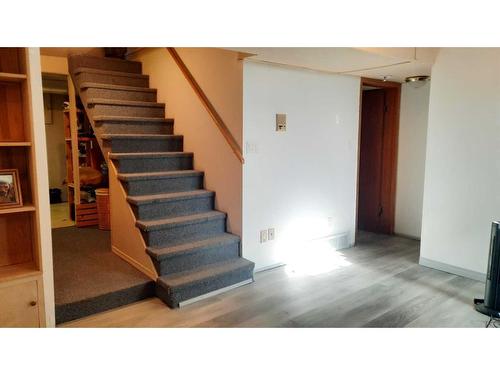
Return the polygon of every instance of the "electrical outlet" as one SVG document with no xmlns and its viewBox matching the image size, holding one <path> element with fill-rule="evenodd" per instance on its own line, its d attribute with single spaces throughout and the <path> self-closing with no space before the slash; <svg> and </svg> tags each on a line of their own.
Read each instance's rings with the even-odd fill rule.
<svg viewBox="0 0 500 375">
<path fill-rule="evenodd" d="M 268 237 L 268 231 L 266 230 L 261 230 L 260 233 L 260 243 L 263 243 L 267 241 Z"/>
<path fill-rule="evenodd" d="M 246 142 L 246 153 L 249 154 L 258 154 L 258 147 L 256 143 L 250 142 Z"/>
<path fill-rule="evenodd" d="M 273 228 L 269 228 L 268 230 L 268 234 L 267 236 L 269 241 L 271 241 L 275 239 L 275 229 Z"/>
</svg>

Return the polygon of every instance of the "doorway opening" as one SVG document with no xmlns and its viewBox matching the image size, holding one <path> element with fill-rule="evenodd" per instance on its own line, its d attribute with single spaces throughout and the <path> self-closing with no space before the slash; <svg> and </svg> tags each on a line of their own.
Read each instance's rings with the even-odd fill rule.
<svg viewBox="0 0 500 375">
<path fill-rule="evenodd" d="M 370 232 L 389 234 L 394 234 L 397 161 L 397 155 L 401 83 L 365 78 L 361 78 L 360 144 L 358 179 L 357 229 Z"/>
</svg>

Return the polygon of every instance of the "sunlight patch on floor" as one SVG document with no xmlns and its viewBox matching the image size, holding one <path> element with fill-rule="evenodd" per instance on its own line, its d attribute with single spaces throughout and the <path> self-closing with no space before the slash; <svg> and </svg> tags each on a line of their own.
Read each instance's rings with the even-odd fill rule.
<svg viewBox="0 0 500 375">
<path fill-rule="evenodd" d="M 285 270 L 290 277 L 305 276 L 313 276 L 330 272 L 337 269 L 349 266 L 353 264 L 346 260 L 344 255 L 333 247 L 329 241 L 325 240 L 317 240 L 304 243 L 302 245 L 294 246 L 288 254 Z"/>
</svg>

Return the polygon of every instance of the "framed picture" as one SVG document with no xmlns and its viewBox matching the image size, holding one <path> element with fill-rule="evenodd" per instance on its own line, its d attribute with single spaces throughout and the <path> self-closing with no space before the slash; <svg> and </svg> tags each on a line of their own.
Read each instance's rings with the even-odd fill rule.
<svg viewBox="0 0 500 375">
<path fill-rule="evenodd" d="M 0 209 L 16 207 L 22 206 L 22 199 L 19 178 L 18 169 L 0 169 Z"/>
</svg>

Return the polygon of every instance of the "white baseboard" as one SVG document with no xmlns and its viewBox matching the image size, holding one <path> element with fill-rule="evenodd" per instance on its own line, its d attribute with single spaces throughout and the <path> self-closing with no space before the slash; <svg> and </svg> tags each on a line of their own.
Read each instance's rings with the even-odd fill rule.
<svg viewBox="0 0 500 375">
<path fill-rule="evenodd" d="M 431 268 L 443 271 L 449 273 L 461 276 L 482 282 L 484 283 L 486 280 L 486 274 L 471 270 L 455 266 L 440 262 L 432 260 L 422 257 L 420 257 L 419 262 L 420 265 Z"/>
<path fill-rule="evenodd" d="M 421 241 L 421 238 L 416 236 L 406 234 L 395 232 L 394 235 L 400 237 L 409 239 L 419 241 Z"/>
<path fill-rule="evenodd" d="M 279 263 L 274 264 L 267 266 L 261 267 L 254 270 L 254 274 L 255 273 L 266 271 L 286 265 L 286 264 L 281 262 Z"/>
</svg>

